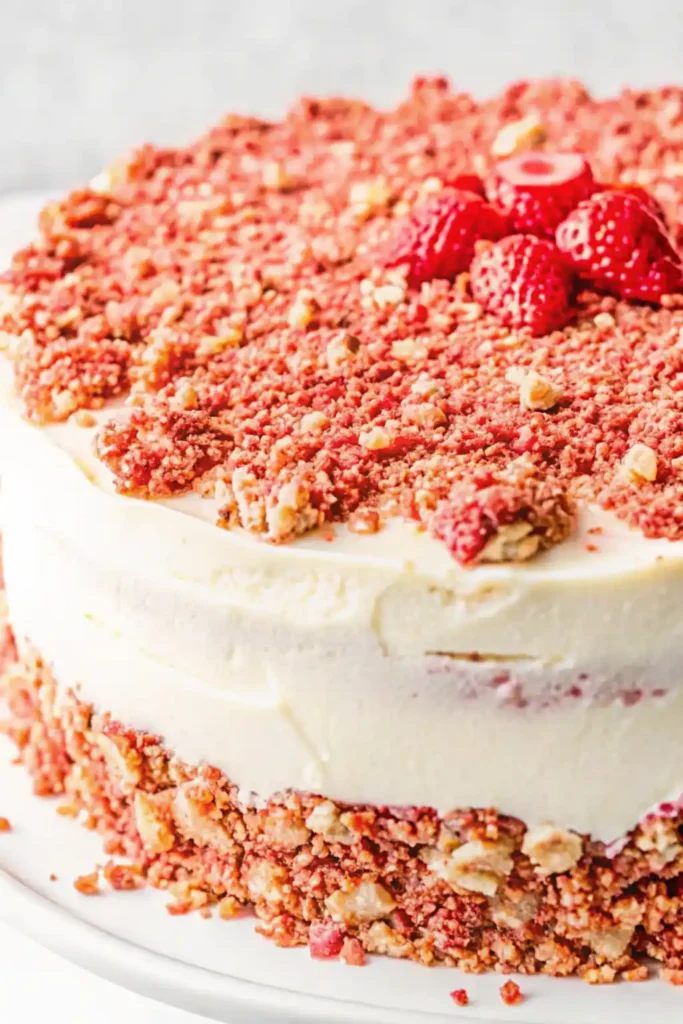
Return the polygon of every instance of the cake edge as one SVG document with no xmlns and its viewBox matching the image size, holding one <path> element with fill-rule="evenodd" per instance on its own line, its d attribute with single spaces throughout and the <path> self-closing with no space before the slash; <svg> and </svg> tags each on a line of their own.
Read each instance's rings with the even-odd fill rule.
<svg viewBox="0 0 683 1024">
<path fill-rule="evenodd" d="M 0 694 L 8 704 L 9 716 L 0 728 L 14 741 L 38 795 L 63 798 L 57 810 L 101 834 L 109 859 L 101 873 L 112 889 L 138 889 L 148 884 L 170 893 L 169 913 L 180 914 L 194 910 L 228 919 L 251 910 L 258 920 L 257 930 L 281 946 L 308 946 L 313 958 L 337 957 L 359 966 L 368 952 L 457 967 L 466 971 L 581 976 L 590 983 L 645 979 L 651 973 L 645 959 L 659 960 L 661 975 L 674 982 L 683 982 L 683 813 L 672 807 L 670 817 L 649 817 L 630 834 L 624 846 L 611 858 L 603 844 L 551 826 L 526 829 L 524 823 L 490 809 L 459 809 L 442 818 L 429 808 L 395 808 L 339 804 L 318 795 L 287 791 L 258 808 L 245 805 L 243 793 L 214 767 L 186 765 L 165 748 L 159 738 L 129 728 L 61 690 L 36 650 L 17 653 L 9 623 L 2 621 Z M 99 869 L 73 882 L 86 895 L 99 891 Z"/>
</svg>

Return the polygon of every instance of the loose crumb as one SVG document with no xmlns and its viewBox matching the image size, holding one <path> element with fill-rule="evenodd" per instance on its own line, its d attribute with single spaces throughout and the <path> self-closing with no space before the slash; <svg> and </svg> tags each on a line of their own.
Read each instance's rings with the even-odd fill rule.
<svg viewBox="0 0 683 1024">
<path fill-rule="evenodd" d="M 362 534 L 373 534 L 378 532 L 381 526 L 379 513 L 375 510 L 360 510 L 353 513 L 349 518 L 348 527 L 351 532 Z"/>
<path fill-rule="evenodd" d="M 220 918 L 224 920 L 231 920 L 240 914 L 242 908 L 238 900 L 231 896 L 226 896 L 218 902 L 218 913 Z"/>
<path fill-rule="evenodd" d="M 640 484 L 644 482 L 652 482 L 656 479 L 658 468 L 656 452 L 649 446 L 640 442 L 633 445 L 628 451 L 622 462 L 621 471 L 626 478 L 633 483 Z"/>
<path fill-rule="evenodd" d="M 449 994 L 455 1004 L 461 1007 L 465 1007 L 469 1005 L 469 996 L 466 989 L 456 989 Z"/>
<path fill-rule="evenodd" d="M 78 808 L 72 804 L 61 804 L 56 807 L 56 812 L 59 816 L 75 818 L 78 816 Z"/>
<path fill-rule="evenodd" d="M 172 916 L 179 916 L 187 914 L 191 912 L 193 908 L 189 900 L 179 900 L 168 904 L 166 906 L 167 913 Z"/>
<path fill-rule="evenodd" d="M 127 891 L 139 889 L 145 886 L 145 879 L 143 870 L 139 865 L 133 864 L 118 864 L 110 860 L 103 868 L 103 874 L 106 880 L 112 888 L 118 891 Z"/>
<path fill-rule="evenodd" d="M 366 963 L 366 955 L 360 942 L 357 938 L 351 937 L 344 940 L 340 953 L 340 959 L 349 966 L 364 966 Z"/>
<path fill-rule="evenodd" d="M 508 980 L 500 989 L 500 995 L 502 1000 L 506 1005 L 511 1006 L 516 1005 L 524 1001 L 524 997 L 518 984 L 512 980 Z"/>
<path fill-rule="evenodd" d="M 683 986 L 683 970 L 667 968 L 664 967 L 660 969 L 659 974 L 660 978 L 670 984 L 678 987 Z"/>
<path fill-rule="evenodd" d="M 77 877 L 73 884 L 75 889 L 83 895 L 90 896 L 99 894 L 101 891 L 99 885 L 99 875 L 98 870 L 94 872 Z"/>
<path fill-rule="evenodd" d="M 641 965 L 631 969 L 623 971 L 621 976 L 624 981 L 631 982 L 639 982 L 648 980 L 650 975 L 649 968 L 645 965 Z"/>
<path fill-rule="evenodd" d="M 75 421 L 78 426 L 84 428 L 91 428 L 95 426 L 97 422 L 95 416 L 87 410 L 81 409 L 75 413 L 74 418 Z"/>
</svg>

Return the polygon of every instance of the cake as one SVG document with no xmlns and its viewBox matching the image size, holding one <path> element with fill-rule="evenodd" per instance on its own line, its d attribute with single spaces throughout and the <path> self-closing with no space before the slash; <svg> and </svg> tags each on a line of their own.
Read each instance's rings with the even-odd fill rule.
<svg viewBox="0 0 683 1024">
<path fill-rule="evenodd" d="M 41 213 L 36 240 L 17 254 L 2 280 L 2 517 L 4 588 L 1 689 L 8 709 L 5 726 L 40 795 L 60 795 L 60 810 L 101 833 L 109 860 L 102 874 L 113 888 L 166 888 L 172 913 L 256 914 L 259 931 L 283 946 L 308 945 L 312 956 L 361 964 L 369 952 L 480 971 L 581 975 L 591 982 L 644 978 L 653 959 L 670 980 L 683 981 L 683 614 L 683 280 L 678 248 L 683 232 L 683 89 L 671 87 L 596 100 L 576 81 L 521 82 L 483 103 L 437 79 L 418 79 L 406 100 L 389 113 L 346 99 L 301 99 L 278 124 L 232 114 L 186 149 L 144 147 Z M 75 883 L 87 895 L 100 885 L 98 872 Z"/>
</svg>

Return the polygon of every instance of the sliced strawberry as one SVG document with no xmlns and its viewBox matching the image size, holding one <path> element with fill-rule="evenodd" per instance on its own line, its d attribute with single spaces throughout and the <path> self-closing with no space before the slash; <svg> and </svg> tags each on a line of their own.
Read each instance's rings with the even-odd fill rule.
<svg viewBox="0 0 683 1024">
<path fill-rule="evenodd" d="M 506 324 L 513 327 L 526 327 L 538 336 L 562 327 L 569 317 L 572 297 L 573 275 L 559 250 L 552 242 L 529 235 L 511 235 L 487 248 L 476 257 L 471 267 L 471 289 L 476 300 L 489 311 L 494 313 Z"/>
<path fill-rule="evenodd" d="M 496 164 L 486 179 L 486 195 L 491 202 L 496 205 L 508 216 L 512 230 L 553 239 L 558 224 L 583 200 L 591 196 L 597 187 L 590 166 L 584 157 L 576 153 L 555 153 L 527 154 L 513 156 Z"/>
<path fill-rule="evenodd" d="M 661 220 L 646 207 L 640 198 L 622 189 L 599 193 L 579 205 L 557 229 L 557 245 L 574 267 L 578 275 L 596 288 L 626 299 L 637 299 L 654 303 L 660 302 L 663 295 L 683 290 L 683 265 Z"/>
<path fill-rule="evenodd" d="M 408 266 L 408 283 L 414 287 L 435 278 L 453 279 L 460 273 L 468 269 L 473 258 L 476 241 L 500 239 L 508 230 L 504 217 L 481 197 L 471 192 L 454 189 L 444 189 L 400 223 L 383 256 L 384 265 L 390 267 L 404 264 Z"/>
</svg>

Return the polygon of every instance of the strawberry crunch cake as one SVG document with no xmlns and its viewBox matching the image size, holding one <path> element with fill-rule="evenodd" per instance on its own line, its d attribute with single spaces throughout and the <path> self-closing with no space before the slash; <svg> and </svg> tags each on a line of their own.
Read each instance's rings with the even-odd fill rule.
<svg viewBox="0 0 683 1024">
<path fill-rule="evenodd" d="M 346 99 L 301 99 L 278 124 L 232 114 L 186 149 L 144 148 L 41 213 L 36 240 L 17 254 L 2 280 L 2 527 L 5 595 L 1 683 L 9 732 L 39 794 L 60 794 L 60 809 L 101 833 L 110 860 L 103 874 L 114 889 L 151 885 L 168 890 L 170 912 L 255 913 L 259 931 L 282 946 L 309 945 L 311 956 L 361 964 L 369 952 L 482 971 L 579 975 L 592 982 L 645 978 L 653 960 L 667 979 L 683 983 L 683 269 L 683 89 L 670 87 L 597 100 L 575 81 L 524 82 L 483 103 L 437 79 L 417 79 L 408 98 L 389 113 Z M 99 891 L 97 871 L 76 883 L 85 894 Z"/>
</svg>

